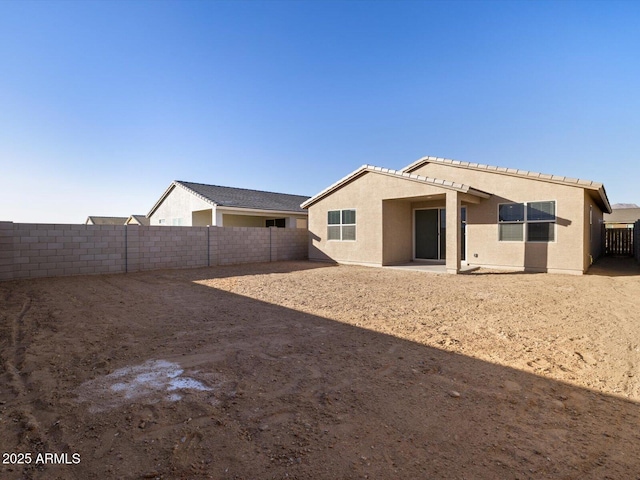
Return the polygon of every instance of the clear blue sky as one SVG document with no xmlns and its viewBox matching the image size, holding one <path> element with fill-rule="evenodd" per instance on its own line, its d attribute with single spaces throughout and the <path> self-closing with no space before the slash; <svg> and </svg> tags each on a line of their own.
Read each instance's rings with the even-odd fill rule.
<svg viewBox="0 0 640 480">
<path fill-rule="evenodd" d="M 640 2 L 590 1 L 446 1 L 233 1 L 0 1 L 0 221 L 82 223 L 88 215 L 146 214 L 173 179 L 290 193 L 312 195 L 365 163 L 397 169 L 427 155 L 603 181 L 611 202 L 640 203 Z"/>
</svg>

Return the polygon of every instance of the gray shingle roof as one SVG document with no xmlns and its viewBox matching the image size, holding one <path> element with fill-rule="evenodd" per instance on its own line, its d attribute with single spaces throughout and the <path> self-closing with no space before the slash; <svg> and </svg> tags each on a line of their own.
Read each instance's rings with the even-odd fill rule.
<svg viewBox="0 0 640 480">
<path fill-rule="evenodd" d="M 150 219 L 148 218 L 144 215 L 131 215 L 127 220 L 128 223 L 131 219 L 135 220 L 138 224 L 146 226 L 150 225 Z"/>
<path fill-rule="evenodd" d="M 95 216 L 88 216 L 86 223 L 90 221 L 95 225 L 123 225 L 129 217 L 117 217 Z"/>
<path fill-rule="evenodd" d="M 299 206 L 311 197 L 304 196 L 247 189 L 212 185 L 181 181 L 175 181 L 175 183 L 194 192 L 219 206 L 268 210 L 287 211 L 306 213 L 307 212 Z"/>
<path fill-rule="evenodd" d="M 619 208 L 613 210 L 611 214 L 604 214 L 604 221 L 607 223 L 625 223 L 629 224 L 634 223 L 640 219 L 640 208 Z"/>
</svg>

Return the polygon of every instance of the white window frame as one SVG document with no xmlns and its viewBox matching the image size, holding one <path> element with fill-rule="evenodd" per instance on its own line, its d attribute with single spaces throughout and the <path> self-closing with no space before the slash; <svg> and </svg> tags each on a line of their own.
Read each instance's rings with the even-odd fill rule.
<svg viewBox="0 0 640 480">
<path fill-rule="evenodd" d="M 497 207 L 498 231 L 498 242 L 503 243 L 541 243 L 548 244 L 557 242 L 557 208 L 558 202 L 555 200 L 539 200 L 527 202 L 509 202 L 499 203 Z M 543 202 L 554 202 L 554 220 L 528 220 L 528 206 L 533 203 L 540 203 Z M 553 236 L 553 240 L 548 241 L 542 240 L 528 240 L 529 228 L 529 224 L 550 223 L 554 224 Z M 500 221 L 500 207 L 503 205 L 512 205 L 515 204 L 522 204 L 524 209 L 523 221 Z M 500 240 L 500 226 L 502 224 L 519 224 L 523 225 L 523 240 Z"/>
<path fill-rule="evenodd" d="M 526 240 L 526 234 L 524 225 L 526 224 L 526 202 L 506 202 L 504 203 L 499 203 L 497 207 L 498 233 L 498 241 L 504 243 L 520 243 Z M 503 205 L 514 205 L 516 204 L 522 204 L 524 209 L 523 214 L 523 221 L 500 221 L 500 207 Z M 504 240 L 500 239 L 500 224 L 510 224 L 523 225 L 522 229 L 523 233 L 522 240 Z"/>
<path fill-rule="evenodd" d="M 357 241 L 357 219 L 358 217 L 356 208 L 346 208 L 342 209 L 333 209 L 327 211 L 327 241 L 336 241 L 353 242 Z M 353 211 L 355 215 L 355 223 L 343 223 L 343 211 Z M 329 220 L 328 217 L 330 212 L 340 212 L 340 224 L 328 224 Z M 339 227 L 340 235 L 340 239 L 329 239 L 328 230 L 329 227 Z M 354 227 L 354 239 L 343 239 L 343 228 L 347 226 L 350 227 Z"/>
</svg>

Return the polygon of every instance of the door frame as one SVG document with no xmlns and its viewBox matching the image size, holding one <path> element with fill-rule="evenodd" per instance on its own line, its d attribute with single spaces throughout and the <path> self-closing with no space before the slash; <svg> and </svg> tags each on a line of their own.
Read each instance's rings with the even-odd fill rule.
<svg viewBox="0 0 640 480">
<path fill-rule="evenodd" d="M 442 218 L 439 210 L 446 210 L 446 207 L 424 207 L 420 208 L 412 208 L 412 261 L 420 261 L 445 262 L 447 259 L 430 259 L 416 258 L 416 249 L 415 212 L 418 210 L 438 210 L 438 244 L 437 249 L 439 258 L 441 253 L 441 241 L 442 241 L 440 233 L 442 229 L 440 223 Z M 465 209 L 464 231 L 463 228 L 463 221 L 460 222 L 460 236 L 464 235 L 464 239 L 462 247 L 464 251 L 460 253 L 464 257 L 463 264 L 468 264 L 467 248 L 468 246 L 468 231 L 467 227 L 468 223 L 468 210 L 466 205 L 461 206 L 461 210 Z M 446 243 L 446 236 L 444 240 Z"/>
<path fill-rule="evenodd" d="M 441 219 L 441 215 L 440 211 L 444 209 L 446 213 L 446 207 L 423 207 L 421 208 L 412 208 L 412 261 L 437 262 L 441 263 L 445 262 L 445 259 L 440 258 L 441 254 Z M 438 236 L 438 243 L 437 247 L 438 257 L 437 259 L 416 258 L 416 210 L 438 210 L 437 216 L 438 222 L 437 226 Z"/>
</svg>

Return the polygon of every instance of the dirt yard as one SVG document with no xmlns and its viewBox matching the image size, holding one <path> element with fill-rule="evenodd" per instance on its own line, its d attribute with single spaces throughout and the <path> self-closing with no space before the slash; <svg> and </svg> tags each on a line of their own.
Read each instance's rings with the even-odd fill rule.
<svg viewBox="0 0 640 480">
<path fill-rule="evenodd" d="M 640 269 L 611 262 L 597 266 L 586 276 L 482 272 L 454 276 L 351 266 L 331 266 L 302 262 L 0 283 L 0 446 L 2 479 L 188 479 L 540 479 L 631 479 L 640 474 Z"/>
</svg>

